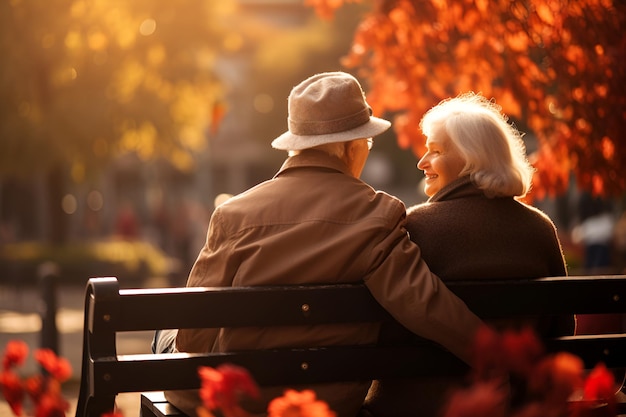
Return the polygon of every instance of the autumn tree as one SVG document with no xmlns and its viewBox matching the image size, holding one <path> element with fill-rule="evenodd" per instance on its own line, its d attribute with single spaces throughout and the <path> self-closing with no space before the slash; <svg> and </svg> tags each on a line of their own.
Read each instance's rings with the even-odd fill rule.
<svg viewBox="0 0 626 417">
<path fill-rule="evenodd" d="M 216 123 L 215 117 L 220 111 L 220 85 L 213 70 L 218 52 L 228 45 L 228 16 L 232 14 L 231 1 L 180 0 L 175 2 L 151 0 L 51 0 L 43 2 L 13 0 L 0 3 L 0 51 L 3 61 L 0 71 L 0 172 L 3 177 L 44 175 L 48 186 L 50 206 L 49 211 L 57 214 L 53 222 L 52 240 L 63 240 L 63 213 L 59 213 L 65 177 L 70 176 L 77 182 L 107 165 L 114 157 L 133 151 L 143 160 L 164 157 L 178 168 L 188 168 L 192 162 L 191 153 L 206 145 L 205 131 Z"/>
<path fill-rule="evenodd" d="M 606 0 L 521 0 L 373 0 L 371 9 L 355 33 L 352 48 L 343 61 L 348 68 L 356 68 L 369 85 L 368 99 L 378 113 L 388 112 L 395 115 L 394 126 L 400 146 L 412 149 L 419 156 L 423 151 L 423 139 L 417 125 L 425 111 L 442 99 L 468 91 L 480 92 L 494 99 L 521 129 L 536 136 L 539 145 L 530 157 L 537 169 L 534 181 L 534 198 L 566 191 L 572 172 L 578 186 L 597 195 L 617 195 L 624 192 L 626 184 L 626 140 L 622 131 L 626 115 L 626 2 Z M 322 17 L 329 18 L 345 3 L 361 0 L 306 0 Z"/>
</svg>

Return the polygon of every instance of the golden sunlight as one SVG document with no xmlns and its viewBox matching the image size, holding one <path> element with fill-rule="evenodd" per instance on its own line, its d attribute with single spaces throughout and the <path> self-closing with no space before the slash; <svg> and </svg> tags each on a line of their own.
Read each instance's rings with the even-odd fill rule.
<svg viewBox="0 0 626 417">
<path fill-rule="evenodd" d="M 138 86 L 142 83 L 145 76 L 145 69 L 138 61 L 132 60 L 134 61 L 127 62 L 120 68 L 112 84 L 115 98 L 121 102 L 128 102 L 133 98 Z"/>
<path fill-rule="evenodd" d="M 108 43 L 107 36 L 103 32 L 99 31 L 92 31 L 88 36 L 88 40 L 87 40 L 89 48 L 95 51 L 103 50 L 107 47 Z"/>
<path fill-rule="evenodd" d="M 158 134 L 157 130 L 151 122 L 143 122 L 139 128 L 135 129 L 128 129 L 124 131 L 120 144 L 123 150 L 136 152 L 139 157 L 145 160 L 153 156 L 155 151 L 155 147 Z"/>
</svg>

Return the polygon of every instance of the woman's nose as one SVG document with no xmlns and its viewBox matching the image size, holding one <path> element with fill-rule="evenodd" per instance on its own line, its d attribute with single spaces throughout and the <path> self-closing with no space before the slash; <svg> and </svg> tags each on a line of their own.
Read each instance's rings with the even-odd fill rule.
<svg viewBox="0 0 626 417">
<path fill-rule="evenodd" d="M 423 170 L 426 164 L 426 161 L 427 159 L 425 154 L 418 162 L 416 166 L 419 170 Z"/>
</svg>

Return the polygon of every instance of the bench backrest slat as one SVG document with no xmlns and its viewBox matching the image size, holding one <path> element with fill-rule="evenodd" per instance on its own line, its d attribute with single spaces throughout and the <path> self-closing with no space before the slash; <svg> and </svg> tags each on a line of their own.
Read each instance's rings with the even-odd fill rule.
<svg viewBox="0 0 626 417">
<path fill-rule="evenodd" d="M 330 347 L 317 349 L 269 350 L 214 354 L 210 356 L 194 354 L 152 355 L 119 355 L 116 361 L 105 359 L 97 360 L 94 364 L 96 390 L 103 393 L 116 394 L 122 392 L 129 392 L 195 388 L 199 387 L 198 366 L 216 366 L 223 363 L 232 363 L 246 368 L 257 377 L 257 382 L 261 385 L 293 384 L 363 380 L 388 377 L 407 377 L 413 375 L 462 375 L 468 371 L 468 367 L 451 354 L 432 344 L 426 343 L 420 346 L 388 347 L 360 346 Z M 609 369 L 624 366 L 623 354 L 626 343 L 623 334 L 600 337 L 568 337 L 552 340 L 547 343 L 547 349 L 554 352 L 575 350 L 587 359 L 587 369 L 602 361 Z"/>
<path fill-rule="evenodd" d="M 548 278 L 465 282 L 450 282 L 446 285 L 464 300 L 472 310 L 482 317 L 507 317 L 528 314 L 586 314 L 619 313 L 626 311 L 626 280 L 623 275 L 612 276 L 552 277 Z"/>
<path fill-rule="evenodd" d="M 254 376 L 257 383 L 262 386 L 293 384 L 364 380 L 387 377 L 399 377 L 415 375 L 439 375 L 444 374 L 461 375 L 468 371 L 467 366 L 448 352 L 434 346 L 426 345 L 421 347 L 393 347 L 383 348 L 371 346 L 353 346 L 295 350 L 265 350 L 217 354 L 211 356 L 178 354 L 168 355 L 167 360 L 162 355 L 118 356 L 118 362 L 104 361 L 95 364 L 97 388 L 102 393 L 115 394 L 119 392 L 130 392 L 175 389 L 190 389 L 199 387 L 198 366 L 210 366 L 215 367 L 223 363 L 230 363 L 245 367 Z M 424 361 L 420 359 L 426 356 L 434 360 Z"/>
<path fill-rule="evenodd" d="M 362 284 L 344 285 L 273 287 L 166 289 L 162 292 L 151 290 L 120 290 L 114 308 L 123 319 L 112 323 L 116 331 L 135 331 L 171 328 L 193 328 L 317 324 L 332 322 L 364 322 L 387 319 L 388 315 L 380 306 Z M 484 318 L 508 317 L 522 315 L 605 313 L 618 313 L 626 310 L 626 279 L 620 276 L 574 278 L 567 277 L 531 280 L 467 281 L 451 282 L 447 285 L 464 300 L 473 311 Z M 198 314 L 198 306 L 202 306 L 202 314 Z"/>
<path fill-rule="evenodd" d="M 272 287 L 262 288 L 213 288 L 193 289 L 159 294 L 151 291 L 121 290 L 119 299 L 121 316 L 125 318 L 116 324 L 118 331 L 155 330 L 159 328 L 194 328 L 316 324 L 334 322 L 369 322 L 388 318 L 386 311 L 374 300 L 367 289 L 363 285 L 313 286 L 280 287 L 279 291 Z M 202 314 L 198 314 L 198 306 L 202 306 Z"/>
</svg>

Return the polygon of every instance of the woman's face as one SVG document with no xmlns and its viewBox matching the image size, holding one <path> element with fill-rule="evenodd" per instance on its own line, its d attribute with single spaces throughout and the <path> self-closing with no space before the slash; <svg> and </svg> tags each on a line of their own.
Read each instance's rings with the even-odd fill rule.
<svg viewBox="0 0 626 417">
<path fill-rule="evenodd" d="M 452 142 L 446 133 L 441 129 L 436 129 L 431 136 L 427 138 L 426 145 L 427 151 L 417 164 L 418 169 L 423 170 L 425 177 L 425 182 L 424 191 L 427 196 L 431 197 L 445 186 L 459 177 L 465 165 L 465 161 L 458 149 Z"/>
</svg>

